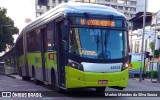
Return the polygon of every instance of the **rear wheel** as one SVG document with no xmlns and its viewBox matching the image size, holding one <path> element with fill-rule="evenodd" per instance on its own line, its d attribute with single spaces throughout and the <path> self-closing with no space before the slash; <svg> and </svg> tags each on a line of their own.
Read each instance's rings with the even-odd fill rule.
<svg viewBox="0 0 160 100">
<path fill-rule="evenodd" d="M 96 92 L 102 93 L 105 92 L 106 87 L 96 87 L 95 90 L 96 88 Z"/>
<path fill-rule="evenodd" d="M 22 80 L 30 80 L 31 78 L 27 76 L 22 76 Z"/>
<path fill-rule="evenodd" d="M 19 76 L 22 77 L 22 71 L 20 66 L 19 71 Z"/>
<path fill-rule="evenodd" d="M 19 76 L 23 77 L 22 78 L 22 80 L 30 80 L 30 77 L 26 76 L 22 76 L 22 70 L 20 66 L 19 71 Z"/>
<path fill-rule="evenodd" d="M 32 74 L 34 79 L 34 83 L 37 85 L 43 84 L 42 83 L 42 82 L 36 79 L 36 75 L 35 70 L 33 70 L 33 74 Z"/>
</svg>

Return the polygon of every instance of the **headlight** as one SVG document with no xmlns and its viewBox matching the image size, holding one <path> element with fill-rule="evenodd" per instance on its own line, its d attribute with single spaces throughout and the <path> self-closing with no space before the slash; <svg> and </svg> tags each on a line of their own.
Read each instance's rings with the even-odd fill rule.
<svg viewBox="0 0 160 100">
<path fill-rule="evenodd" d="M 122 70 L 122 71 L 128 68 L 129 66 L 128 62 L 127 64 L 126 62 L 124 65 L 123 63 Z"/>
<path fill-rule="evenodd" d="M 71 62 L 69 62 L 69 66 L 76 69 L 83 71 L 83 65 L 73 61 Z"/>
</svg>

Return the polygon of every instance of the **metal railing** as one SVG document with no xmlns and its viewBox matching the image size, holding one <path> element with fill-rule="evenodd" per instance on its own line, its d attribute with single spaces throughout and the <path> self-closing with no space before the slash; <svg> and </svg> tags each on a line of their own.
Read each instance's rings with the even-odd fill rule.
<svg viewBox="0 0 160 100">
<path fill-rule="evenodd" d="M 156 61 L 150 61 L 149 64 L 149 71 L 151 71 L 151 75 L 150 78 L 151 76 L 151 81 L 154 82 L 160 82 L 160 61 L 154 62 Z M 157 72 L 157 80 L 155 81 L 153 81 L 154 77 L 154 72 L 153 74 L 154 70 L 154 67 L 156 68 Z M 157 65 L 155 66 L 153 65 Z"/>
</svg>

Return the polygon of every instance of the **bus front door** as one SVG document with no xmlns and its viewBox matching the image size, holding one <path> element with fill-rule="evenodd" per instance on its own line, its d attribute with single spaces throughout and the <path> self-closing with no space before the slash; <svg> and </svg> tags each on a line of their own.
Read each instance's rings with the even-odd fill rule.
<svg viewBox="0 0 160 100">
<path fill-rule="evenodd" d="M 41 37 L 40 41 L 41 39 L 41 57 L 42 71 L 42 76 L 43 74 L 42 78 L 43 76 L 43 81 L 47 81 L 48 80 L 47 77 L 47 73 L 45 63 L 45 54 L 44 56 L 45 52 L 45 44 L 46 32 L 46 28 L 42 28 L 44 29 L 41 29 L 40 39 Z"/>
<path fill-rule="evenodd" d="M 56 43 L 57 57 L 57 69 L 58 81 L 58 85 L 61 87 L 65 87 L 65 64 L 64 63 L 65 59 L 64 55 L 63 42 L 62 44 L 63 40 L 63 37 L 62 39 L 64 27 L 62 26 L 64 26 L 63 21 L 54 22 L 57 24 L 55 24 L 56 26 Z"/>
</svg>

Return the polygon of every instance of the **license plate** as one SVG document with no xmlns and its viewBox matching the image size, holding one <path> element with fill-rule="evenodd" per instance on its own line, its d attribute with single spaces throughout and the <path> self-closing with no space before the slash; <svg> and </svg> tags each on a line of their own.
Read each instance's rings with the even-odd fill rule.
<svg viewBox="0 0 160 100">
<path fill-rule="evenodd" d="M 100 80 L 99 79 L 98 84 L 108 84 L 108 80 Z"/>
</svg>

